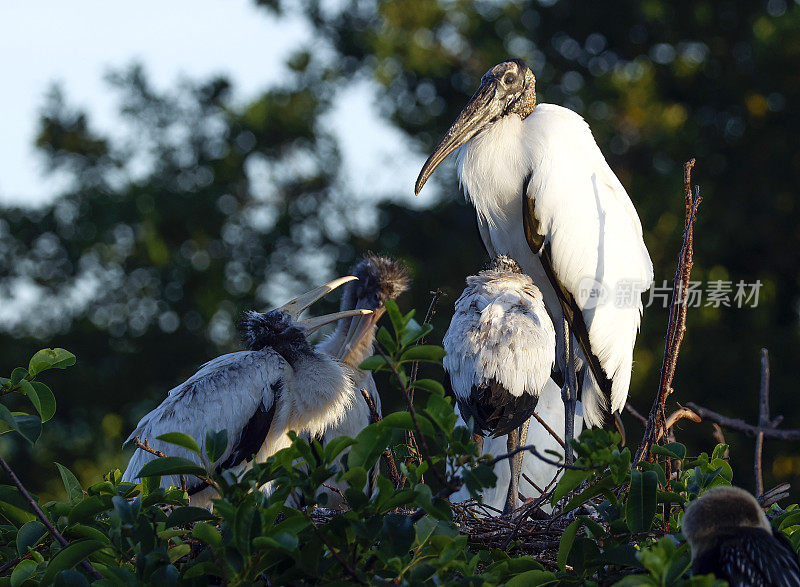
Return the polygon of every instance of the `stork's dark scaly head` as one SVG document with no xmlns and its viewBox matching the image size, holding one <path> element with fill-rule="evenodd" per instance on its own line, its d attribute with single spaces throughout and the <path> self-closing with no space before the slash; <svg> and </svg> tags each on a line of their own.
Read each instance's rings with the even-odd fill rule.
<svg viewBox="0 0 800 587">
<path fill-rule="evenodd" d="M 511 257 L 506 255 L 499 255 L 491 260 L 487 268 L 489 270 L 521 274 L 522 270 L 518 263 Z"/>
<path fill-rule="evenodd" d="M 372 310 L 371 314 L 363 316 L 356 316 L 348 320 L 343 320 L 339 327 L 342 330 L 346 329 L 341 348 L 337 354 L 339 359 L 345 361 L 351 352 L 373 328 L 385 311 L 385 301 L 395 299 L 408 288 L 410 280 L 404 264 L 385 256 L 369 254 L 352 268 L 351 273 L 359 279 L 348 284 L 345 289 L 340 308 L 342 311 L 353 310 Z"/>
<path fill-rule="evenodd" d="M 723 533 L 734 531 L 739 528 L 761 528 L 771 533 L 771 526 L 761 506 L 750 493 L 742 489 L 730 486 L 714 487 L 692 503 L 687 509 L 684 515 L 681 529 L 691 548 L 694 556 L 712 546 L 715 537 Z"/>
<path fill-rule="evenodd" d="M 535 78 L 532 72 L 522 60 L 510 59 L 493 67 L 482 77 L 480 86 L 425 163 L 416 182 L 414 194 L 418 194 L 427 180 L 436 168 L 449 154 L 484 130 L 495 121 L 505 116 L 514 115 L 524 119 L 534 110 L 536 103 Z"/>
<path fill-rule="evenodd" d="M 354 275 L 339 278 L 302 295 L 278 308 L 265 313 L 249 311 L 244 314 L 241 327 L 243 340 L 250 350 L 260 350 L 268 347 L 272 348 L 282 356 L 292 365 L 298 357 L 313 352 L 306 339 L 306 335 L 331 322 L 358 316 L 370 315 L 372 311 L 368 309 L 352 309 L 318 317 L 299 320 L 299 315 L 313 303 L 340 286 L 358 280 Z"/>
</svg>

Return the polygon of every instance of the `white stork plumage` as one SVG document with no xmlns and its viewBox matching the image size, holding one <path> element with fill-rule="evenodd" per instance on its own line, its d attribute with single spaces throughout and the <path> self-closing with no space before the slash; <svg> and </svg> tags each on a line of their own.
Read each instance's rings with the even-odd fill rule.
<svg viewBox="0 0 800 587">
<path fill-rule="evenodd" d="M 369 254 L 351 269 L 351 273 L 359 279 L 344 286 L 340 310 L 344 311 L 356 309 L 372 310 L 371 314 L 341 320 L 331 336 L 316 346 L 317 351 L 331 356 L 342 362 L 353 383 L 354 405 L 341 415 L 340 419 L 331 422 L 317 437 L 323 444 L 339 436 L 348 436 L 353 438 L 371 423 L 371 412 L 361 394 L 361 389 L 365 389 L 376 407 L 377 415 L 381 416 L 381 400 L 371 372 L 359 369 L 360 364 L 372 354 L 378 321 L 385 311 L 385 301 L 395 299 L 408 288 L 409 282 L 408 272 L 402 264 L 388 257 Z M 323 492 L 328 495 L 328 507 L 337 507 L 342 505 L 340 493 L 324 488 Z M 378 466 L 370 474 L 368 494 L 373 490 Z M 328 485 L 344 490 L 346 486 L 331 480 Z M 340 463 L 345 451 L 336 461 Z"/>
<path fill-rule="evenodd" d="M 574 411 L 575 388 L 581 389 L 585 421 L 590 425 L 602 425 L 607 409 L 617 414 L 625 406 L 631 374 L 633 349 L 642 314 L 641 293 L 652 285 L 653 275 L 652 263 L 644 243 L 640 220 L 626 191 L 608 165 L 581 115 L 552 104 L 537 104 L 534 73 L 520 60 L 508 60 L 490 69 L 483 77 L 480 86 L 424 165 L 415 185 L 416 194 L 442 160 L 459 147 L 458 172 L 465 194 L 476 208 L 481 237 L 491 257 L 504 253 L 514 258 L 542 291 L 557 333 L 557 363 L 566 381 L 565 396 L 569 411 Z M 567 370 L 576 341 L 581 348 Z M 565 317 L 574 338 L 565 336 Z M 571 417 L 567 417 L 567 434 L 570 438 Z"/>
<path fill-rule="evenodd" d="M 311 348 L 305 336 L 323 325 L 336 320 L 372 313 L 368 310 L 359 309 L 298 321 L 299 314 L 312 303 L 337 287 L 357 278 L 350 276 L 335 280 L 292 301 L 278 309 L 265 313 L 250 312 L 245 315 L 243 327 L 245 341 L 249 350 L 226 354 L 206 363 L 188 380 L 172 389 L 160 405 L 143 417 L 126 441 L 130 442 L 136 437 L 147 440 L 152 447 L 169 455 L 183 457 L 200 464 L 199 456 L 189 450 L 157 440 L 158 436 L 170 432 L 183 432 L 195 438 L 204 451 L 206 431 L 228 430 L 228 447 L 215 466 L 241 473 L 255 458 L 261 462 L 288 444 L 287 431 L 292 430 L 314 434 L 322 430 L 333 416 L 349 409 L 353 402 L 352 381 L 338 361 Z M 215 492 L 194 477 L 186 482 L 193 506 L 208 507 Z M 123 476 L 123 480 L 134 482 L 144 464 L 157 457 L 137 447 Z M 179 486 L 178 476 L 162 476 L 161 487 Z"/>
<path fill-rule="evenodd" d="M 526 423 L 536 408 L 541 393 L 550 377 L 555 359 L 555 330 L 545 307 L 541 292 L 513 259 L 502 255 L 495 258 L 488 269 L 466 279 L 468 285 L 455 304 L 455 311 L 443 340 L 446 355 L 443 361 L 462 417 L 474 420 L 474 430 L 483 435 L 500 436 L 507 435 L 507 450 L 512 451 L 520 446 L 520 436 L 527 436 L 527 428 L 520 433 L 519 427 Z M 519 453 L 509 460 L 511 475 L 504 512 L 509 513 L 515 509 L 523 454 Z"/>
</svg>

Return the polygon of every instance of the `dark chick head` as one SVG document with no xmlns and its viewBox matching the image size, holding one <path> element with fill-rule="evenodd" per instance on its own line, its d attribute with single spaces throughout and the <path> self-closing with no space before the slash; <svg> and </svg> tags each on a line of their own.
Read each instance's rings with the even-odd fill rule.
<svg viewBox="0 0 800 587">
<path fill-rule="evenodd" d="M 410 281 L 407 270 L 403 264 L 386 256 L 369 254 L 352 268 L 351 274 L 356 276 L 359 280 L 348 283 L 341 304 L 341 309 L 368 309 L 377 312 L 381 311 L 387 299 L 395 299 L 408 288 Z"/>
<path fill-rule="evenodd" d="M 691 504 L 685 512 L 682 525 L 682 532 L 687 539 L 693 551 L 702 550 L 703 544 L 719 534 L 742 528 L 761 528 L 771 533 L 771 527 L 762 509 L 756 499 L 748 492 L 739 488 L 727 486 L 713 488 Z"/>
<path fill-rule="evenodd" d="M 506 255 L 497 255 L 489 264 L 487 268 L 489 270 L 521 274 L 522 272 L 521 268 L 517 262 L 511 257 Z"/>
<path fill-rule="evenodd" d="M 305 328 L 286 313 L 279 310 L 274 310 L 264 313 L 249 311 L 244 314 L 241 326 L 242 336 L 247 347 L 251 350 L 261 350 L 265 348 L 272 348 L 291 364 L 302 355 L 312 353 L 311 348 L 307 341 Z"/>
</svg>

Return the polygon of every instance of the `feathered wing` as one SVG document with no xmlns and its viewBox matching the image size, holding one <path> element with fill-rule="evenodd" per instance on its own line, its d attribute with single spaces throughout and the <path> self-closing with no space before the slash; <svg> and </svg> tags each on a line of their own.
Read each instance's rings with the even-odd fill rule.
<svg viewBox="0 0 800 587">
<path fill-rule="evenodd" d="M 800 564 L 791 543 L 780 533 L 772 534 L 761 528 L 739 528 L 736 533 L 721 539 L 717 548 L 700 555 L 693 563 L 692 568 L 694 574 L 703 574 L 714 573 L 718 578 L 727 580 L 732 587 L 751 586 L 800 587 Z"/>
<path fill-rule="evenodd" d="M 200 463 L 199 457 L 189 450 L 157 440 L 158 436 L 170 432 L 182 432 L 193 437 L 204 452 L 206 432 L 225 429 L 228 433 L 228 446 L 218 462 L 219 466 L 233 468 L 245 464 L 261 447 L 272 424 L 277 396 L 281 394 L 284 360 L 270 349 L 256 351 L 245 351 L 227 354 L 206 363 L 187 381 L 170 390 L 167 397 L 159 406 L 143 417 L 125 443 L 137 437 L 148 440 L 150 446 L 171 456 L 182 457 Z M 138 448 L 134 453 L 123 476 L 124 481 L 136 482 L 142 466 L 157 457 Z M 161 479 L 161 487 L 179 486 L 179 476 L 166 476 Z M 189 491 L 198 489 L 201 484 L 196 478 L 186 478 Z"/>
<path fill-rule="evenodd" d="M 653 277 L 652 263 L 643 240 L 641 224 L 630 199 L 604 158 L 584 120 L 572 111 L 543 103 L 525 120 L 531 131 L 525 134 L 534 155 L 530 179 L 527 185 L 527 197 L 534 202 L 536 222 L 548 248 L 553 270 L 558 280 L 575 299 L 587 328 L 592 351 L 612 383 L 611 410 L 618 411 L 624 407 L 631 375 L 633 349 L 641 318 L 642 307 L 641 293 L 652 285 Z M 598 286 L 601 298 L 590 295 L 592 288 Z"/>
<path fill-rule="evenodd" d="M 526 419 L 536 404 L 536 399 L 549 378 L 555 358 L 555 334 L 540 294 L 527 277 L 521 275 L 492 282 L 481 276 L 468 278 L 468 285 L 456 303 L 453 317 L 443 342 L 446 353 L 444 364 L 464 418 L 472 416 L 479 427 L 503 434 Z M 520 402 L 526 405 L 509 406 L 505 415 L 501 403 L 503 395 L 509 403 Z"/>
</svg>

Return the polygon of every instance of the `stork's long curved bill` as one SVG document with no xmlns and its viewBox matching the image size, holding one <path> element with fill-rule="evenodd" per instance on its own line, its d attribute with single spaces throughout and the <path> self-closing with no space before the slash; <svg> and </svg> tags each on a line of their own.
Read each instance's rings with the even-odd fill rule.
<svg viewBox="0 0 800 587">
<path fill-rule="evenodd" d="M 340 361 L 344 362 L 352 350 L 357 346 L 359 342 L 370 330 L 377 322 L 383 313 L 383 309 L 379 309 L 378 311 L 372 312 L 353 319 L 347 332 L 344 341 L 336 354 L 336 358 Z"/>
<path fill-rule="evenodd" d="M 354 276 L 345 276 L 336 279 L 328 283 L 306 293 L 288 302 L 277 309 L 292 316 L 297 319 L 301 313 L 315 302 L 342 285 L 348 282 L 359 279 Z M 342 316 L 333 320 L 342 318 L 347 316 Z"/>
<path fill-rule="evenodd" d="M 299 323 L 304 326 L 307 334 L 312 332 L 327 324 L 346 318 L 353 317 L 358 317 L 362 318 L 373 314 L 372 310 L 364 309 L 356 309 L 354 310 L 348 310 L 320 316 L 301 320 L 299 320 Z"/>
<path fill-rule="evenodd" d="M 502 112 L 503 105 L 497 98 L 497 81 L 491 78 L 483 82 L 426 161 L 417 179 L 415 186 L 415 195 L 418 195 L 427 180 L 441 162 L 455 150 L 472 138 L 487 125 L 495 120 Z"/>
</svg>

